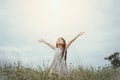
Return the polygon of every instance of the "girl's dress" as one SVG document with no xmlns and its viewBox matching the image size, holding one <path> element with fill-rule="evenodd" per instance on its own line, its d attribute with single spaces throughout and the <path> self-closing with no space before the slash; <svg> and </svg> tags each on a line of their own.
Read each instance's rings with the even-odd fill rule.
<svg viewBox="0 0 120 80">
<path fill-rule="evenodd" d="M 67 66 L 65 58 L 65 56 L 64 54 L 62 58 L 63 49 L 61 48 L 55 48 L 55 52 L 54 59 L 50 68 L 49 75 L 49 76 L 56 75 L 60 77 L 68 77 L 69 75 Z"/>
</svg>

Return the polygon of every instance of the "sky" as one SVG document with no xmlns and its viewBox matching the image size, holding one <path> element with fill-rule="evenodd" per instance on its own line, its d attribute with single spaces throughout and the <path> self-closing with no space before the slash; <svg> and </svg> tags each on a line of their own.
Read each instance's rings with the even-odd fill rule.
<svg viewBox="0 0 120 80">
<path fill-rule="evenodd" d="M 46 64 L 50 65 L 53 59 L 54 53 L 54 51 L 44 44 L 38 42 L 39 39 L 44 39 L 54 45 L 55 45 L 57 38 L 61 36 L 65 38 L 67 43 L 70 40 L 80 32 L 87 32 L 82 36 L 81 36 L 72 44 L 68 50 L 68 54 L 67 61 L 68 65 L 71 64 L 74 66 L 82 65 L 85 66 L 91 66 L 95 67 L 104 66 L 105 64 L 109 64 L 109 62 L 104 60 L 104 57 L 108 56 L 113 53 L 116 52 L 120 52 L 120 38 L 119 34 L 120 30 L 120 8 L 119 10 L 120 5 L 120 1 L 118 0 L 67 0 L 0 0 L 0 59 L 9 61 L 14 62 L 19 60 L 20 61 L 25 65 L 31 65 L 33 66 Z"/>
</svg>

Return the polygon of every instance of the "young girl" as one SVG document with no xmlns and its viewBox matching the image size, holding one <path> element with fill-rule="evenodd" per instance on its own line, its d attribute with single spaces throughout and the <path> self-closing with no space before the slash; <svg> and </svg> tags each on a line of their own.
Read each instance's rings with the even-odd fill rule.
<svg viewBox="0 0 120 80">
<path fill-rule="evenodd" d="M 76 36 L 71 40 L 71 41 L 66 44 L 66 40 L 65 42 L 64 38 L 61 37 L 57 39 L 56 43 L 56 47 L 52 45 L 48 42 L 42 39 L 39 40 L 40 44 L 41 42 L 44 43 L 50 47 L 55 51 L 55 54 L 51 67 L 50 66 L 49 76 L 56 75 L 58 75 L 60 77 L 65 77 L 69 76 L 69 75 L 66 62 L 67 54 L 67 50 L 70 46 L 72 42 L 73 43 L 77 38 L 85 33 L 86 32 L 81 32 Z"/>
</svg>

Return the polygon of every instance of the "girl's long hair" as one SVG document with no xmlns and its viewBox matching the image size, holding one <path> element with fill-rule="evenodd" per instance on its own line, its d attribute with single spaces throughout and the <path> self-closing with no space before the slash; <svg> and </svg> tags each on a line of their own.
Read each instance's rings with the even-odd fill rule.
<svg viewBox="0 0 120 80">
<path fill-rule="evenodd" d="M 62 37 L 58 38 L 62 40 L 63 40 L 64 44 L 62 46 L 63 50 L 61 59 L 62 58 L 64 58 L 66 62 L 67 57 L 67 53 L 66 46 L 66 42 L 64 38 Z M 58 44 L 56 42 L 56 47 L 58 47 Z M 65 53 L 65 57 L 64 55 Z"/>
</svg>

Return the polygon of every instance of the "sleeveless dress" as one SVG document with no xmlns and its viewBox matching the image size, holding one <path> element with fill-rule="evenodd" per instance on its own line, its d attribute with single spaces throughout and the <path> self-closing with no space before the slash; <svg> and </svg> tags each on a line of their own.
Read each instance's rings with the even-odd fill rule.
<svg viewBox="0 0 120 80">
<path fill-rule="evenodd" d="M 50 68 L 49 74 L 50 78 L 52 75 L 56 75 L 60 77 L 68 77 L 69 75 L 69 74 L 66 62 L 65 57 L 65 56 L 64 54 L 62 59 L 62 57 L 63 49 L 61 48 L 55 48 L 54 51 L 55 49 L 55 53 L 53 61 Z"/>
</svg>

